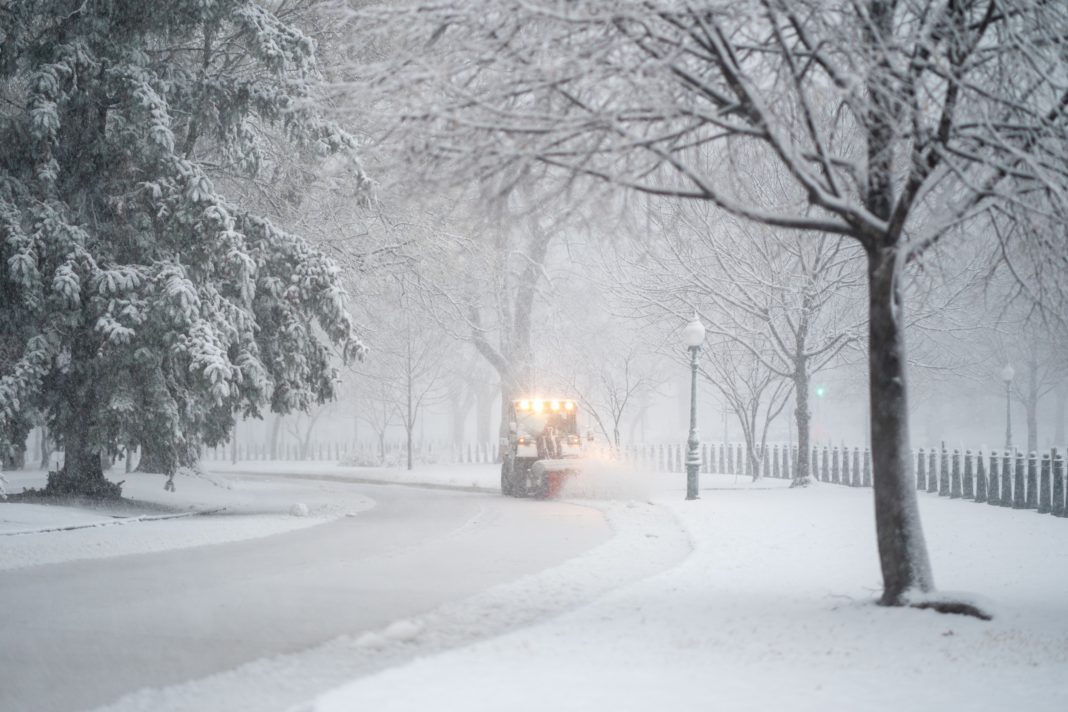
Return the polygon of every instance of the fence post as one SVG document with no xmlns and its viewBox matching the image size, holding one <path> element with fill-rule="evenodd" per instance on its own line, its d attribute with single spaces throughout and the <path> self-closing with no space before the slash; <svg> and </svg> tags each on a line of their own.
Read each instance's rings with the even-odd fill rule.
<svg viewBox="0 0 1068 712">
<path fill-rule="evenodd" d="M 1013 486 L 1013 460 L 1011 451 L 1005 449 L 1002 454 L 1001 469 L 1001 483 L 999 504 L 1004 507 L 1011 507 L 1013 502 L 1012 492 Z"/>
<path fill-rule="evenodd" d="M 720 443 L 718 450 L 718 466 L 717 470 L 718 474 L 726 474 L 725 451 L 726 447 L 726 443 Z"/>
<path fill-rule="evenodd" d="M 925 491 L 927 486 L 926 459 L 925 451 L 922 447 L 918 450 L 916 470 L 916 487 L 918 491 Z"/>
<path fill-rule="evenodd" d="M 782 471 L 784 479 L 792 479 L 792 473 L 791 469 L 792 461 L 791 457 L 793 448 L 789 446 L 784 446 L 782 453 Z"/>
<path fill-rule="evenodd" d="M 976 486 L 975 501 L 979 503 L 987 502 L 988 493 L 984 460 L 982 452 L 978 450 L 977 454 L 976 471 Z"/>
<path fill-rule="evenodd" d="M 967 449 L 964 454 L 963 467 L 962 469 L 963 487 L 962 497 L 969 499 L 974 499 L 974 486 L 973 481 L 974 477 L 972 467 L 972 453 L 970 449 Z"/>
<path fill-rule="evenodd" d="M 1031 451 L 1028 456 L 1025 504 L 1025 508 L 1030 509 L 1038 509 L 1038 490 L 1038 457 L 1036 451 Z"/>
<path fill-rule="evenodd" d="M 938 492 L 940 496 L 948 496 L 950 492 L 950 469 L 949 452 L 943 443 L 941 453 L 939 469 Z"/>
<path fill-rule="evenodd" d="M 850 452 L 847 447 L 843 446 L 842 451 L 841 472 L 842 484 L 850 487 L 855 486 L 851 472 L 850 463 Z"/>
<path fill-rule="evenodd" d="M 932 446 L 928 453 L 927 484 L 927 493 L 937 493 L 938 489 L 937 453 Z"/>
<path fill-rule="evenodd" d="M 1042 457 L 1039 485 L 1038 502 L 1038 513 L 1051 513 L 1052 507 L 1050 487 L 1051 483 L 1050 479 L 1051 475 L 1051 459 L 1049 453 L 1044 453 Z"/>
<path fill-rule="evenodd" d="M 775 444 L 772 448 L 771 475 L 772 478 L 779 479 L 780 475 L 779 449 L 779 445 Z"/>
<path fill-rule="evenodd" d="M 872 463 L 870 449 L 866 447 L 863 452 L 863 487 L 872 487 Z"/>
<path fill-rule="evenodd" d="M 852 455 L 851 476 L 851 486 L 858 487 L 863 487 L 863 478 L 861 470 L 860 457 L 860 448 L 854 448 Z"/>
<path fill-rule="evenodd" d="M 959 449 L 954 449 L 952 455 L 950 498 L 962 498 L 961 473 L 961 458 Z"/>
<path fill-rule="evenodd" d="M 708 448 L 707 444 L 703 443 L 701 447 L 701 472 L 705 474 L 709 473 L 709 469 Z"/>
<path fill-rule="evenodd" d="M 1052 485 L 1053 494 L 1052 511 L 1054 516 L 1062 517 L 1066 516 L 1065 487 L 1065 474 L 1064 459 L 1060 454 L 1056 454 L 1053 460 Z"/>
<path fill-rule="evenodd" d="M 1022 451 L 1018 451 L 1016 455 L 1016 464 L 1013 483 L 1013 491 L 1012 508 L 1021 509 L 1026 506 L 1026 486 L 1025 482 L 1026 474 L 1026 459 L 1025 455 Z"/>
<path fill-rule="evenodd" d="M 1001 459 L 996 449 L 992 449 L 989 458 L 988 488 L 987 503 L 991 505 L 1001 506 L 1001 493 L 1001 476 L 1000 471 Z"/>
</svg>

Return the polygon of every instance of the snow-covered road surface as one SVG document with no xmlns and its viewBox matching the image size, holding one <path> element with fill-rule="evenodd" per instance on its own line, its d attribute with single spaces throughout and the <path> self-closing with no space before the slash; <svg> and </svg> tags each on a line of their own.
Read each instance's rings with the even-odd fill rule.
<svg viewBox="0 0 1068 712">
<path fill-rule="evenodd" d="M 47 565 L 0 572 L 0 595 L 6 612 L 0 632 L 0 709 L 48 712 L 91 708 L 143 687 L 173 685 L 269 656 L 295 653 L 343 635 L 374 631 L 532 572 L 550 567 L 604 541 L 611 533 L 599 510 L 570 504 L 516 500 L 483 494 L 413 488 L 307 481 L 308 486 L 330 487 L 338 499 L 370 497 L 378 504 L 373 509 L 317 526 L 260 539 L 147 554 Z M 405 632 L 395 627 L 391 634 L 401 638 Z"/>
</svg>

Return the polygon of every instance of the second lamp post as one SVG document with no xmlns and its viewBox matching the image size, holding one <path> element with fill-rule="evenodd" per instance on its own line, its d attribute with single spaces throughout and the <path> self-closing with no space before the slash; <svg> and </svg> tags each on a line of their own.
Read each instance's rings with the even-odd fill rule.
<svg viewBox="0 0 1068 712">
<path fill-rule="evenodd" d="M 1007 363 L 1001 371 L 1000 375 L 1006 386 L 1006 443 L 1005 448 L 1006 452 L 1011 451 L 1012 447 L 1011 408 L 1011 386 L 1015 373 L 1015 371 L 1011 364 Z"/>
<path fill-rule="evenodd" d="M 691 356 L 691 383 L 690 424 L 687 445 L 686 470 L 687 474 L 687 500 L 693 500 L 698 498 L 698 475 L 700 466 L 699 445 L 696 424 L 697 385 L 698 353 L 705 336 L 705 328 L 695 312 L 694 317 L 686 326 L 683 331 L 683 338 Z"/>
</svg>

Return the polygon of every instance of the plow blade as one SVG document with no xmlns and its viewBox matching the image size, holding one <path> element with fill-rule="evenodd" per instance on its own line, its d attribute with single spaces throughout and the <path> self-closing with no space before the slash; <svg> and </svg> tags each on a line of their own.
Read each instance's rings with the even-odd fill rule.
<svg viewBox="0 0 1068 712">
<path fill-rule="evenodd" d="M 543 459 L 535 462 L 530 469 L 535 480 L 543 483 L 543 491 L 548 498 L 558 497 L 567 480 L 572 477 L 581 474 L 582 464 L 579 459 Z"/>
</svg>

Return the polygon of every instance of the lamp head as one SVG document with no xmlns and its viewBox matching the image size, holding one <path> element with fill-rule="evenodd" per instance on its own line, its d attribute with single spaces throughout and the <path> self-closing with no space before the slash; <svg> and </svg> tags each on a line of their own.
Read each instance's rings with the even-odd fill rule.
<svg viewBox="0 0 1068 712">
<path fill-rule="evenodd" d="M 692 348 L 699 347 L 704 341 L 706 330 L 695 311 L 694 317 L 686 326 L 683 330 L 683 338 L 684 342 L 688 348 Z"/>
</svg>

